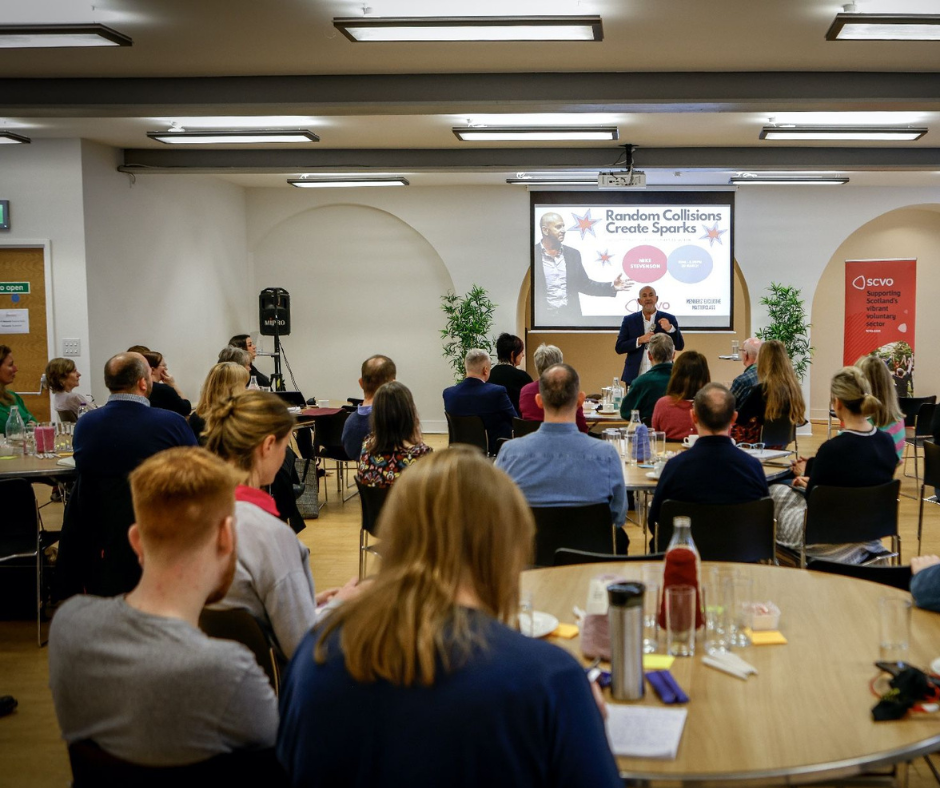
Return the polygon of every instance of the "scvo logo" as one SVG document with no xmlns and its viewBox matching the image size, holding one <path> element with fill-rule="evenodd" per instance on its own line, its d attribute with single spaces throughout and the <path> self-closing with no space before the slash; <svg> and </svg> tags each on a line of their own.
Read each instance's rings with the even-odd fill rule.
<svg viewBox="0 0 940 788">
<path fill-rule="evenodd" d="M 894 281 L 893 278 L 866 278 L 860 275 L 852 281 L 852 285 L 857 289 L 862 290 L 866 287 L 889 287 L 894 285 Z"/>
</svg>

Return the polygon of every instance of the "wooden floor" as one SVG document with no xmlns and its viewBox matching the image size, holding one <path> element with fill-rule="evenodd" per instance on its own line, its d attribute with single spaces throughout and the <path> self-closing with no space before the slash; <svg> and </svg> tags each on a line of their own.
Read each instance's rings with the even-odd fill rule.
<svg viewBox="0 0 940 788">
<path fill-rule="evenodd" d="M 48 685 L 47 649 L 36 648 L 35 621 L 0 621 L 0 695 L 12 694 L 19 700 L 19 708 L 15 713 L 0 720 L 0 786 L 30 786 L 60 788 L 69 785 L 70 775 L 65 747 L 59 736 Z M 320 517 L 311 521 L 299 537 L 311 550 L 311 568 L 318 590 L 338 585 L 358 574 L 358 556 L 360 508 L 358 495 L 343 503 L 336 491 L 336 479 L 332 472 L 321 484 L 321 503 L 324 496 L 323 486 L 330 485 L 328 502 L 321 508 Z M 901 497 L 900 516 L 903 555 L 907 561 L 916 552 L 917 500 Z M 925 516 L 924 553 L 940 553 L 940 507 L 928 505 Z M 925 788 L 936 784 L 923 761 L 919 759 L 909 771 L 909 785 L 913 788 Z M 825 437 L 825 425 L 815 425 L 813 437 L 800 438 L 801 453 L 810 456 Z M 61 520 L 61 505 L 51 504 L 42 510 L 44 521 L 51 527 L 57 527 Z M 634 526 L 629 526 L 631 552 L 642 552 L 642 533 Z M 432 447 L 440 448 L 446 445 L 446 436 L 430 435 L 425 438 Z M 916 496 L 913 480 L 902 477 L 902 493 Z M 36 486 L 41 502 L 48 498 L 48 487 Z M 868 687 L 860 687 L 859 692 L 868 692 Z"/>
</svg>

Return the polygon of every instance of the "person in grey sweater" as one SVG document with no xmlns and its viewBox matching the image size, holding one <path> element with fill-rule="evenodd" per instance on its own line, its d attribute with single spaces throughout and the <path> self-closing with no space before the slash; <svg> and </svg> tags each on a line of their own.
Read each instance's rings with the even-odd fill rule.
<svg viewBox="0 0 940 788">
<path fill-rule="evenodd" d="M 145 461 L 130 477 L 135 517 L 128 537 L 144 568 L 140 583 L 124 597 L 75 596 L 62 605 L 51 624 L 49 651 L 50 686 L 61 733 L 69 745 L 89 739 L 109 754 L 136 764 L 173 767 L 202 761 L 222 753 L 273 746 L 278 725 L 277 700 L 267 679 L 249 649 L 232 641 L 210 639 L 198 629 L 198 617 L 205 604 L 225 596 L 235 571 L 236 539 L 233 520 L 235 476 L 227 465 L 201 448 L 171 448 Z"/>
</svg>

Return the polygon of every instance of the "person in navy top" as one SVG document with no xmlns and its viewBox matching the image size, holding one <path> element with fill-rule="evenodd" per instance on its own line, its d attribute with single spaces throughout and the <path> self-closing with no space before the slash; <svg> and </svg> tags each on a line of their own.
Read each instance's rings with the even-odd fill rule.
<svg viewBox="0 0 940 788">
<path fill-rule="evenodd" d="M 490 356 L 484 349 L 471 349 L 466 355 L 464 364 L 467 377 L 460 383 L 444 390 L 443 395 L 445 410 L 449 414 L 459 416 L 480 416 L 488 434 L 490 454 L 495 454 L 498 439 L 512 437 L 512 419 L 518 415 L 510 400 L 505 387 L 488 383 L 491 367 Z"/>
<path fill-rule="evenodd" d="M 623 383 L 628 385 L 650 368 L 646 345 L 655 334 L 666 333 L 673 339 L 675 350 L 680 351 L 684 349 L 684 340 L 675 315 L 657 309 L 658 297 L 654 288 L 647 285 L 641 289 L 637 299 L 642 310 L 626 316 L 623 320 L 615 347 L 616 353 L 620 355 L 626 354 L 622 378 Z"/>
<path fill-rule="evenodd" d="M 289 667 L 281 690 L 277 756 L 294 787 L 403 785 L 410 788 L 528 786 L 623 786 L 605 735 L 602 712 L 583 668 L 571 654 L 551 644 L 522 636 L 516 629 L 520 573 L 529 560 L 535 525 L 525 499 L 509 478 L 470 447 L 457 445 L 431 455 L 408 470 L 394 486 L 382 514 L 383 559 L 378 575 L 358 596 L 338 607 L 303 640 Z"/>
</svg>

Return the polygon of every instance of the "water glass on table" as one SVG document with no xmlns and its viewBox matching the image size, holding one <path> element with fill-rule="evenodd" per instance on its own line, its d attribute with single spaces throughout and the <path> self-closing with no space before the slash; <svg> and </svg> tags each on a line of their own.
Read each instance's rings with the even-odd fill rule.
<svg viewBox="0 0 940 788">
<path fill-rule="evenodd" d="M 646 565 L 642 567 L 642 582 L 645 587 L 644 604 L 644 623 L 643 646 L 644 653 L 656 653 L 659 643 L 659 627 L 658 623 L 662 602 L 662 593 L 664 573 L 664 566 L 661 561 L 654 564 Z"/>
<path fill-rule="evenodd" d="M 880 659 L 884 661 L 908 661 L 910 642 L 911 616 L 912 603 L 910 599 L 884 596 L 879 599 L 880 621 Z"/>
<path fill-rule="evenodd" d="M 51 422 L 38 423 L 35 432 L 37 455 L 42 458 L 49 458 L 53 456 L 55 449 L 56 425 Z"/>
<path fill-rule="evenodd" d="M 729 608 L 730 633 L 728 638 L 729 645 L 733 647 L 745 647 L 750 645 L 750 640 L 745 630 L 750 628 L 752 615 L 753 591 L 753 579 L 744 576 L 739 570 L 732 569 L 722 582 L 723 594 L 723 604 Z"/>
<path fill-rule="evenodd" d="M 695 587 L 690 585 L 675 585 L 665 588 L 665 608 L 667 651 L 669 655 L 682 657 L 694 656 L 695 647 L 696 601 Z"/>
<path fill-rule="evenodd" d="M 651 451 L 653 459 L 662 459 L 665 457 L 666 447 L 666 435 L 665 431 L 651 431 L 649 434 Z"/>
</svg>

